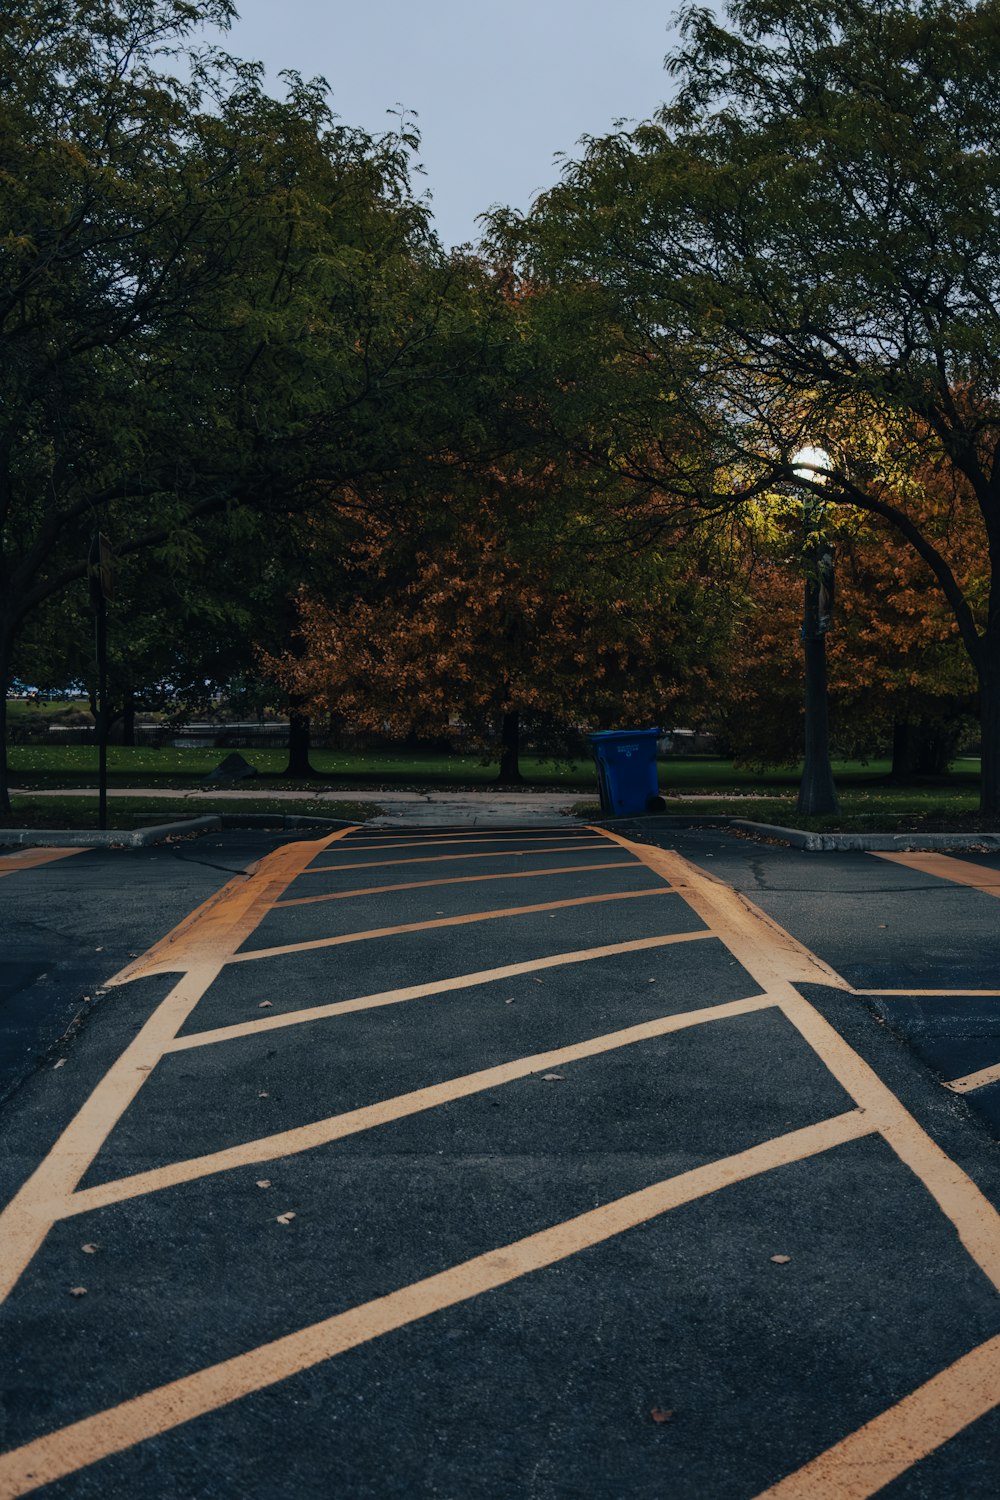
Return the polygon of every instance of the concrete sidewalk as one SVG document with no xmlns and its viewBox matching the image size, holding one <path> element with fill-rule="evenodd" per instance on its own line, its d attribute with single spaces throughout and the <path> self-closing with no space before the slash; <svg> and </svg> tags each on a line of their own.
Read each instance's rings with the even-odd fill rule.
<svg viewBox="0 0 1000 1500">
<path fill-rule="evenodd" d="M 182 802 L 196 814 L 197 805 L 206 801 L 243 801 L 264 798 L 270 801 L 306 801 L 327 806 L 335 816 L 338 803 L 364 801 L 374 803 L 384 810 L 379 818 L 370 820 L 367 826 L 384 827 L 419 825 L 491 825 L 557 822 L 571 816 L 574 804 L 597 798 L 580 792 L 477 791 L 445 792 L 338 790 L 304 793 L 300 791 L 263 789 L 207 789 L 195 791 L 168 788 L 136 787 L 108 789 L 108 799 L 144 797 Z M 89 787 L 57 790 L 13 789 L 15 795 L 30 797 L 98 797 L 97 789 Z"/>
</svg>

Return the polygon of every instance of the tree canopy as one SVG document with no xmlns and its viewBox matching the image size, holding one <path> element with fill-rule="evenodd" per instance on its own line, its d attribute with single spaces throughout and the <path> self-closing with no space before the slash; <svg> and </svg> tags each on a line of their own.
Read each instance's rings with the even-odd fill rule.
<svg viewBox="0 0 1000 1500">
<path fill-rule="evenodd" d="M 985 809 L 1000 809 L 1000 592 L 995 585 L 981 614 L 909 502 L 916 471 L 957 487 L 982 520 L 991 562 L 1000 559 L 1000 121 L 995 105 L 995 80 L 1000 62 L 1000 6 L 996 0 L 830 0 L 819 7 L 796 0 L 733 0 L 726 21 L 700 6 L 683 11 L 681 45 L 667 62 L 678 89 L 673 102 L 639 127 L 594 140 L 526 217 L 497 215 L 492 226 L 497 247 L 557 301 L 582 296 L 605 311 L 605 325 L 632 362 L 629 400 L 590 407 L 589 451 L 697 514 L 753 504 L 792 482 L 790 455 L 805 442 L 822 445 L 832 460 L 813 492 L 883 517 L 920 553 L 948 600 L 981 688 Z"/>
<path fill-rule="evenodd" d="M 7 8 L 0 47 L 0 716 L 17 635 L 32 611 L 84 575 L 90 536 L 99 526 L 121 556 L 156 548 L 160 567 L 184 567 L 198 548 L 194 527 L 207 515 L 226 513 L 230 527 L 265 539 L 291 510 L 320 502 L 328 487 L 432 456 L 464 433 L 474 443 L 478 402 L 498 338 L 487 311 L 469 312 L 479 286 L 471 268 L 441 255 L 409 176 L 416 139 L 406 126 L 376 138 L 336 120 L 323 82 L 286 74 L 283 99 L 264 93 L 261 67 L 195 44 L 204 22 L 225 26 L 235 12 L 227 0 L 90 0 L 68 7 L 18 0 Z"/>
</svg>

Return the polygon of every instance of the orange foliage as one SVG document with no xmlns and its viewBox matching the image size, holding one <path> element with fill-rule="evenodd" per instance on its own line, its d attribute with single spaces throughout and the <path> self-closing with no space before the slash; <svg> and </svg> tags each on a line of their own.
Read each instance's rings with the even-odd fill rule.
<svg viewBox="0 0 1000 1500">
<path fill-rule="evenodd" d="M 452 521 L 444 544 L 421 544 L 406 558 L 388 528 L 374 528 L 351 555 L 359 596 L 341 607 L 304 595 L 300 599 L 302 653 L 271 664 L 285 687 L 306 701 L 313 712 L 333 714 L 353 725 L 393 734 L 446 735 L 460 721 L 468 740 L 482 746 L 495 745 L 501 716 L 517 711 L 534 727 L 667 722 L 706 690 L 707 672 L 695 646 L 705 637 L 696 577 L 679 577 L 676 563 L 570 548 L 546 532 L 535 508 L 516 514 L 509 495 L 499 493 L 480 502 L 474 516 Z"/>
<path fill-rule="evenodd" d="M 947 736 L 951 729 L 957 732 L 974 709 L 975 673 L 960 639 L 953 613 L 930 569 L 898 531 L 876 517 L 856 515 L 839 526 L 836 575 L 836 607 L 827 645 L 833 746 L 843 754 L 865 756 L 887 750 L 896 724 L 907 723 L 920 733 Z M 799 566 L 772 558 L 757 561 L 749 578 L 748 605 L 735 631 L 730 683 L 723 699 L 724 734 L 745 760 L 795 760 L 801 752 L 803 680 L 801 629 L 803 575 Z M 985 539 L 979 515 L 971 504 L 944 507 L 925 500 L 922 526 L 948 558 L 968 598 L 977 601 L 977 580 L 985 575 Z"/>
</svg>

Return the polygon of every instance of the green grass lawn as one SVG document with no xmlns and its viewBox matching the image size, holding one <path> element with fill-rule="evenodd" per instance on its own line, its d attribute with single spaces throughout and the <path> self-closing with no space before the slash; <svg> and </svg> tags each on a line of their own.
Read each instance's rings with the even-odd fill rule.
<svg viewBox="0 0 1000 1500">
<path fill-rule="evenodd" d="M 903 787 L 852 782 L 849 776 L 837 777 L 841 811 L 835 815 L 807 818 L 796 811 L 797 787 L 791 786 L 780 795 L 748 795 L 744 790 L 728 795 L 686 799 L 672 798 L 661 780 L 661 788 L 667 792 L 667 816 L 739 817 L 757 822 L 821 832 L 925 832 L 1000 831 L 1000 820 L 984 818 L 979 812 L 978 777 L 959 774 L 943 785 Z M 598 803 L 589 800 L 575 805 L 575 816 L 587 819 L 600 816 Z"/>
<path fill-rule="evenodd" d="M 108 825 L 110 829 L 131 830 L 139 826 L 179 821 L 208 814 L 238 815 L 244 813 L 307 816 L 363 822 L 380 812 L 376 804 L 360 801 L 321 803 L 307 796 L 294 800 L 269 798 L 265 796 L 239 800 L 199 797 L 196 802 L 177 799 L 158 799 L 154 796 L 110 799 L 108 805 Z M 16 797 L 12 798 L 14 828 L 94 830 L 97 825 L 97 799 L 93 797 Z"/>
<path fill-rule="evenodd" d="M 359 786 L 393 788 L 462 789 L 487 787 L 497 779 L 498 764 L 483 764 L 478 756 L 384 751 L 357 753 L 315 750 L 310 754 L 316 782 L 329 789 Z M 231 752 L 221 749 L 159 749 L 110 746 L 108 750 L 109 785 L 114 787 L 143 786 L 185 787 L 203 783 L 206 776 Z M 96 746 L 13 746 L 9 753 L 14 784 L 27 787 L 94 785 L 97 773 Z M 528 784 L 540 787 L 588 789 L 596 784 L 592 762 L 556 763 L 527 755 L 522 758 L 522 770 Z M 250 749 L 238 752 L 264 777 L 278 779 L 287 763 L 287 751 L 277 749 Z"/>
<path fill-rule="evenodd" d="M 53 719 L 60 716 L 64 717 L 76 713 L 89 713 L 89 706 L 86 700 L 70 701 L 55 699 L 37 703 L 21 700 L 7 700 L 7 721 L 14 725 L 37 719 Z"/>
<path fill-rule="evenodd" d="M 486 788 L 497 780 L 498 764 L 483 764 L 478 756 L 377 750 L 355 753 L 314 749 L 311 756 L 317 786 L 348 789 L 356 785 L 390 788 L 464 789 Z M 661 760 L 660 781 L 666 794 L 794 795 L 798 787 L 799 768 L 770 768 L 762 771 L 734 767 L 731 761 L 711 756 Z M 111 746 L 108 750 L 109 786 L 122 787 L 141 785 L 184 788 L 200 784 L 229 752 L 218 749 L 160 749 Z M 94 785 L 97 772 L 96 746 L 12 746 L 10 756 L 13 782 L 26 787 Z M 527 755 L 520 760 L 525 784 L 540 788 L 589 790 L 596 785 L 593 765 L 588 758 L 567 764 Z M 834 775 L 842 791 L 873 788 L 887 783 L 889 761 L 855 762 L 834 762 Z M 278 780 L 287 762 L 287 752 L 277 749 L 254 749 L 239 752 L 265 778 Z M 978 763 L 958 761 L 944 784 L 950 790 L 974 790 L 978 784 Z"/>
<path fill-rule="evenodd" d="M 802 820 L 795 810 L 799 768 L 747 769 L 713 756 L 662 760 L 659 769 L 661 788 L 669 803 L 674 796 L 699 799 L 669 805 L 667 811 L 736 816 L 791 826 L 825 829 L 902 831 L 911 828 L 954 830 L 990 826 L 977 817 L 979 762 L 957 761 L 948 777 L 904 787 L 890 782 L 888 761 L 833 763 L 842 811 L 836 818 Z M 260 777 L 237 785 L 254 796 L 238 805 L 244 810 L 318 813 L 320 808 L 309 799 L 312 790 L 356 790 L 360 802 L 379 789 L 486 790 L 496 782 L 497 764 L 482 764 L 478 756 L 384 751 L 357 753 L 317 750 L 311 755 L 315 778 L 301 783 L 282 776 L 288 755 L 279 749 L 241 751 Z M 108 751 L 110 787 L 197 790 L 205 788 L 205 778 L 229 752 L 218 749 L 127 748 L 111 746 Z M 89 746 L 13 746 L 10 753 L 14 786 L 50 790 L 96 785 L 97 749 Z M 521 760 L 526 788 L 577 792 L 593 817 L 597 814 L 595 771 L 589 760 L 561 764 L 528 755 Z M 18 818 L 31 817 L 35 826 L 93 826 L 96 809 L 91 799 L 18 799 Z M 151 799 L 113 799 L 111 806 L 118 826 L 129 827 L 148 812 L 151 819 L 188 816 L 188 805 L 159 803 Z M 301 801 L 276 803 L 267 793 L 280 789 L 302 791 Z M 235 810 L 232 801 L 214 803 L 207 800 L 198 802 L 197 810 Z M 328 816 L 359 816 L 327 805 L 321 810 Z"/>
</svg>

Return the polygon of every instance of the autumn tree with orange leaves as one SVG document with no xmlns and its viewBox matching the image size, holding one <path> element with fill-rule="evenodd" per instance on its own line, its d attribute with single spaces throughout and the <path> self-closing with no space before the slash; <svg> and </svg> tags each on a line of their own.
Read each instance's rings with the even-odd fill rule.
<svg viewBox="0 0 1000 1500">
<path fill-rule="evenodd" d="M 476 503 L 451 501 L 445 533 L 414 544 L 387 526 L 372 525 L 340 562 L 353 579 L 354 598 L 333 602 L 305 594 L 300 599 L 301 651 L 269 663 L 279 680 L 315 712 L 333 713 L 354 725 L 399 736 L 439 737 L 457 733 L 488 754 L 499 753 L 501 784 L 520 781 L 519 752 L 525 733 L 542 750 L 566 743 L 566 731 L 687 718 L 707 696 L 710 663 L 725 630 L 699 579 L 698 560 L 689 553 L 636 551 L 597 543 L 550 478 L 548 486 L 495 476 Z"/>
<path fill-rule="evenodd" d="M 844 757 L 873 758 L 891 752 L 893 777 L 943 774 L 963 735 L 974 741 L 976 680 L 953 617 L 931 571 L 890 525 L 845 511 L 831 517 L 837 552 L 836 606 L 828 646 L 834 748 Z M 745 596 L 735 615 L 728 671 L 720 684 L 718 724 L 724 741 L 741 759 L 753 763 L 793 763 L 799 759 L 802 735 L 802 663 L 801 659 L 802 571 L 797 530 L 773 531 L 747 562 Z M 972 508 L 934 489 L 934 473 L 928 473 L 917 516 L 921 526 L 947 554 L 969 597 L 984 589 L 980 573 L 984 542 Z"/>
</svg>

